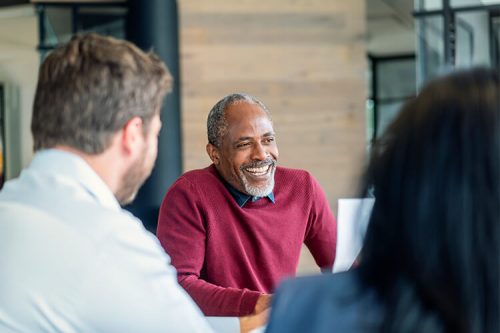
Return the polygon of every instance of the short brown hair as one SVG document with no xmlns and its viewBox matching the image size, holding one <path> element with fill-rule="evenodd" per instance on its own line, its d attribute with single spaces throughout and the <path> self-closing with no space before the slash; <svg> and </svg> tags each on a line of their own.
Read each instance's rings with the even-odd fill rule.
<svg viewBox="0 0 500 333">
<path fill-rule="evenodd" d="M 97 154 L 102 152 L 109 146 L 112 136 L 132 118 L 137 116 L 143 119 L 146 131 L 150 121 L 160 108 L 164 97 L 172 88 L 172 79 L 164 63 L 153 52 L 145 53 L 129 42 L 95 34 L 88 34 L 75 37 L 67 44 L 51 52 L 40 67 L 38 81 L 33 108 L 33 115 L 31 125 L 35 150 L 51 148 L 57 145 L 66 145 L 90 154 Z"/>
</svg>

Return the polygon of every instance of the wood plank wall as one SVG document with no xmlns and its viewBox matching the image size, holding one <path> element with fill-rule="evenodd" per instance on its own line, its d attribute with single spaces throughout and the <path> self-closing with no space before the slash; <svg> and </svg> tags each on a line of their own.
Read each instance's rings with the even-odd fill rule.
<svg viewBox="0 0 500 333">
<path fill-rule="evenodd" d="M 179 4 L 180 20 L 182 115 L 184 170 L 205 167 L 210 162 L 205 152 L 206 139 L 206 118 L 209 110 L 220 98 L 232 92 L 247 92 L 262 100 L 272 113 L 280 152 L 280 165 L 308 170 L 319 180 L 328 196 L 332 209 L 336 211 L 337 198 L 354 196 L 357 191 L 357 182 L 365 153 L 365 83 L 366 61 L 364 34 L 365 30 L 365 15 L 364 0 L 180 0 Z"/>
</svg>

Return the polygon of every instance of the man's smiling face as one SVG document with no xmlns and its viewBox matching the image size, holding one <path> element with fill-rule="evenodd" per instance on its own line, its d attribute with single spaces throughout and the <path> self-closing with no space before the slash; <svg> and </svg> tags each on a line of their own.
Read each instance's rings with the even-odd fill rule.
<svg viewBox="0 0 500 333">
<path fill-rule="evenodd" d="M 214 152 L 211 156 L 218 171 L 224 179 L 239 191 L 254 196 L 266 196 L 272 192 L 274 185 L 274 176 L 277 160 L 279 155 L 272 123 L 267 114 L 259 105 L 243 101 L 239 101 L 229 106 L 225 111 L 227 130 L 221 141 L 220 148 L 213 147 Z"/>
</svg>

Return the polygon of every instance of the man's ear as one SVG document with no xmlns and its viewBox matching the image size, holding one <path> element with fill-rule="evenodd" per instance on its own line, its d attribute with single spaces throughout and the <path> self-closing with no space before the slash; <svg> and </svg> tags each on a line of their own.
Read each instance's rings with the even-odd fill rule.
<svg viewBox="0 0 500 333">
<path fill-rule="evenodd" d="M 127 121 L 122 130 L 122 146 L 125 151 L 129 153 L 135 153 L 137 150 L 137 148 L 142 149 L 142 142 L 144 141 L 143 124 L 143 120 L 139 117 L 134 117 Z"/>
<path fill-rule="evenodd" d="M 213 145 L 210 143 L 209 142 L 206 146 L 206 149 L 207 153 L 212 161 L 216 166 L 220 163 L 220 154 L 218 148 Z"/>
</svg>

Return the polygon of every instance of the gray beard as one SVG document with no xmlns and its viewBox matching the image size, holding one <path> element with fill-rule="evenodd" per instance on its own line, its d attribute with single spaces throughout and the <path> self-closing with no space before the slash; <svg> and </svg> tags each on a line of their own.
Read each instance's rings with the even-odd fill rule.
<svg viewBox="0 0 500 333">
<path fill-rule="evenodd" d="M 252 196 L 261 197 L 265 197 L 269 195 L 273 190 L 274 186 L 274 174 L 275 176 L 276 164 L 272 167 L 270 179 L 268 183 L 265 187 L 255 187 L 249 184 L 249 183 L 245 175 L 241 170 L 239 171 L 241 180 L 246 193 Z"/>
</svg>

